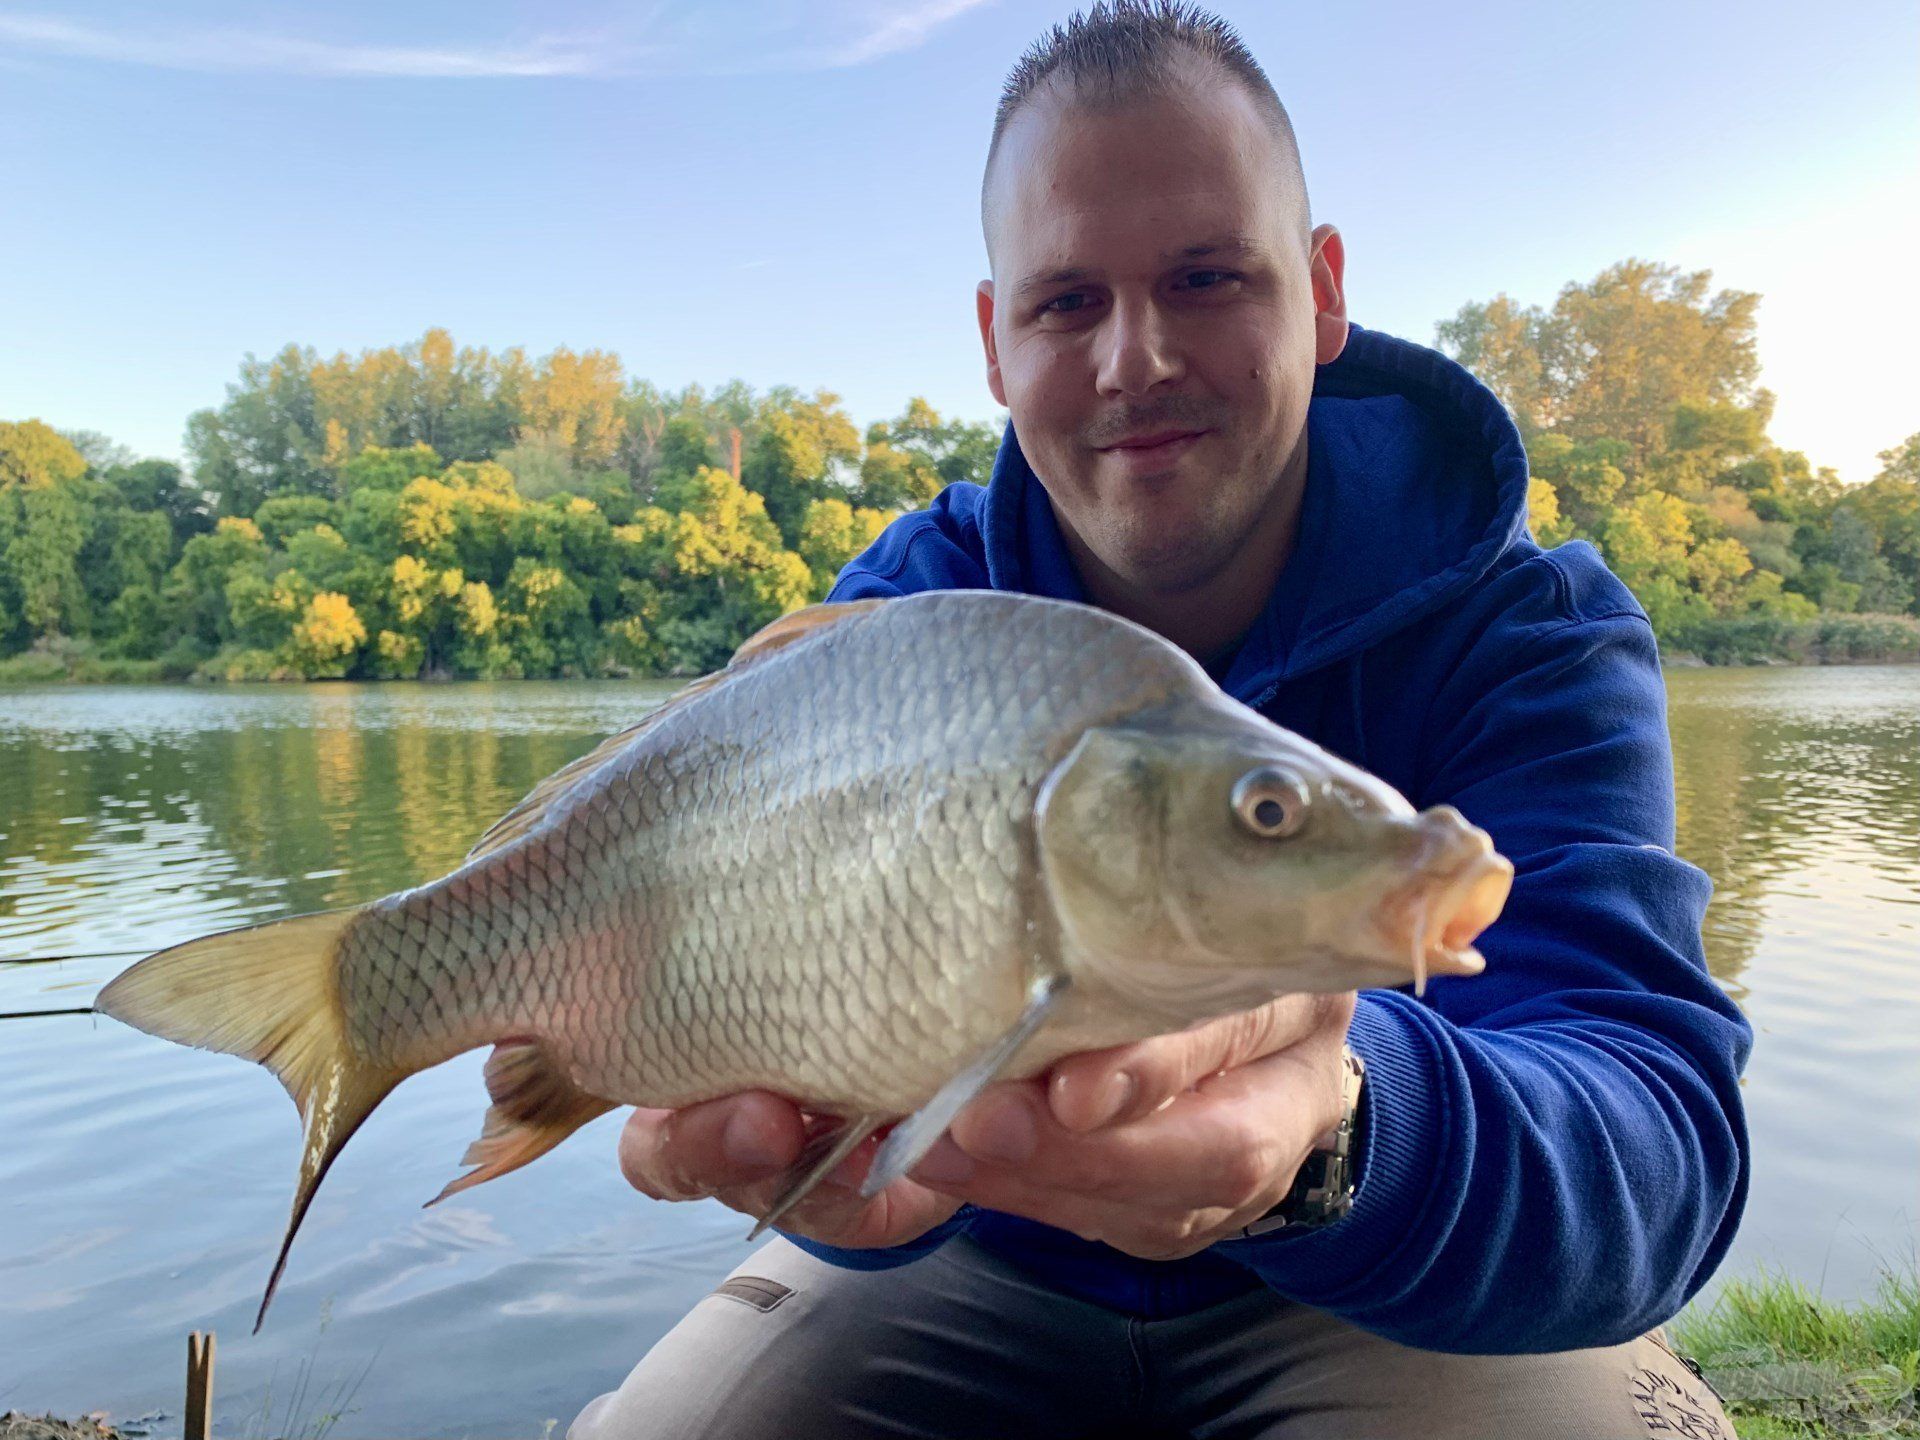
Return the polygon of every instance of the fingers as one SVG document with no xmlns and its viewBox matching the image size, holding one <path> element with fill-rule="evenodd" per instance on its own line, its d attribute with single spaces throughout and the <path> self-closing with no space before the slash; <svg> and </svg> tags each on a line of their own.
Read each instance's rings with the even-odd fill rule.
<svg viewBox="0 0 1920 1440">
<path fill-rule="evenodd" d="M 1301 1065 L 1295 1057 L 1280 1054 L 1233 1070 L 1234 1085 L 1228 1095 L 1185 1093 L 1149 1116 L 1082 1134 L 1060 1127 L 1035 1085 L 1002 1085 L 963 1112 L 944 1141 L 912 1177 L 977 1204 L 998 1209 L 1014 1191 L 1039 1197 L 1074 1197 L 1163 1206 L 1208 1207 L 1243 1203 L 1262 1186 L 1276 1180 L 1281 1190 L 1327 1120 L 1320 1104 L 1301 1104 Z M 1008 1141 L 1031 1136 L 1023 1147 Z"/>
<path fill-rule="evenodd" d="M 806 1118 L 794 1103 L 770 1092 L 750 1091 L 672 1110 L 636 1108 L 623 1128 L 617 1150 L 621 1172 L 636 1189 L 659 1200 L 687 1200 L 711 1197 L 755 1219 L 765 1215 L 787 1183 L 789 1169 L 798 1158 L 810 1131 Z M 863 1248 L 903 1244 L 948 1219 L 964 1203 L 907 1180 L 898 1181 L 868 1201 L 855 1191 L 871 1161 L 875 1143 L 870 1140 L 838 1167 L 833 1176 L 780 1218 L 779 1228 L 840 1246 Z"/>
<path fill-rule="evenodd" d="M 1144 1258 L 1169 1259 L 1194 1253 L 1265 1213 L 1284 1195 L 1300 1163 L 1338 1105 L 1338 1089 L 1320 1085 L 1317 1066 L 1296 1049 L 1238 1067 L 1139 1120 L 1080 1135 L 1058 1125 L 1037 1085 L 1003 1085 L 961 1115 L 952 1133 L 909 1178 L 949 1197 L 1049 1224 Z M 976 1128 L 1006 1137 L 1030 1126 L 1036 1142 L 1025 1162 L 991 1162 L 968 1154 Z M 1017 1124 L 1008 1123 L 1008 1112 L 1021 1112 Z"/>
<path fill-rule="evenodd" d="M 844 1248 L 875 1248 L 903 1244 L 950 1218 L 963 1202 L 956 1198 L 938 1194 L 909 1179 L 898 1180 L 870 1199 L 863 1199 L 837 1174 L 781 1217 L 778 1228 Z M 731 1207 L 756 1216 L 766 1213 L 784 1180 L 778 1179 L 718 1193 L 716 1197 Z"/>
<path fill-rule="evenodd" d="M 1054 1066 L 1048 1084 L 1048 1105 L 1056 1122 L 1070 1131 L 1084 1133 L 1146 1117 L 1211 1074 L 1232 1069 L 1297 1044 L 1319 1032 L 1337 1029 L 1343 1038 L 1352 1016 L 1355 994 L 1288 995 L 1253 1010 L 1222 1017 L 1187 1030 L 1120 1047 L 1067 1057 Z"/>
<path fill-rule="evenodd" d="M 751 1091 L 673 1110 L 637 1108 L 623 1129 L 618 1150 L 621 1172 L 633 1187 L 657 1199 L 687 1200 L 778 1176 L 797 1159 L 806 1137 L 806 1127 L 798 1106 L 766 1091 Z"/>
</svg>

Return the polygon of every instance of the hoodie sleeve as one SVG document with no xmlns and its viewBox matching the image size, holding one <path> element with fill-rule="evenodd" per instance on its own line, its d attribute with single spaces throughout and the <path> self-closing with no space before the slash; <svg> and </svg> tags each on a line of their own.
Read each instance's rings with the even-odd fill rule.
<svg viewBox="0 0 1920 1440">
<path fill-rule="evenodd" d="M 1489 832 L 1517 869 L 1508 907 L 1479 942 L 1488 966 L 1479 978 L 1436 980 L 1425 1004 L 1398 990 L 1362 993 L 1349 1040 L 1367 1064 L 1366 1131 L 1354 1208 L 1338 1225 L 1218 1245 L 1282 1293 L 1406 1345 L 1474 1354 L 1538 1352 L 1621 1343 L 1670 1318 L 1706 1280 L 1728 1248 L 1743 1205 L 1750 1171 L 1738 1082 L 1752 1030 L 1705 969 L 1700 930 L 1711 882 L 1675 855 L 1671 758 L 1656 645 L 1643 613 L 1596 561 L 1602 602 L 1529 618 L 1498 610 L 1439 690 L 1429 720 L 1420 804 L 1452 803 Z M 1531 562 L 1550 567 L 1563 606 L 1570 577 L 1551 556 Z"/>
</svg>

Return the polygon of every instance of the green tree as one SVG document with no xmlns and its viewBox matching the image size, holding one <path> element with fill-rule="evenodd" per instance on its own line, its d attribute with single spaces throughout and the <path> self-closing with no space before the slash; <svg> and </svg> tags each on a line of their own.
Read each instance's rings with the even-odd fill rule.
<svg viewBox="0 0 1920 1440">
<path fill-rule="evenodd" d="M 1889 586 L 1884 603 L 1887 609 L 1903 608 L 1920 615 L 1920 433 L 1915 433 L 1898 446 L 1878 453 L 1882 468 L 1872 481 L 1843 497 L 1838 506 L 1859 518 L 1875 535 L 1877 553 L 1899 590 Z M 1905 607 L 1895 605 L 1900 589 L 1908 596 Z"/>
<path fill-rule="evenodd" d="M 820 390 L 807 400 L 782 387 L 768 398 L 756 438 L 743 459 L 743 482 L 765 500 L 765 511 L 788 541 L 795 539 L 807 505 L 814 500 L 846 493 L 842 475 L 860 458 L 860 435 L 832 392 Z"/>
<path fill-rule="evenodd" d="M 812 501 L 803 518 L 796 550 L 812 572 L 812 600 L 824 599 L 841 568 L 880 536 L 892 517 L 886 512 L 868 508 L 857 509 L 837 497 Z"/>
<path fill-rule="evenodd" d="M 958 421 L 944 422 L 926 400 L 914 396 L 898 419 L 869 426 L 860 472 L 858 504 L 875 509 L 891 511 L 924 508 L 947 485 L 962 481 L 987 484 L 998 448 L 999 433 L 995 426 Z"/>
<path fill-rule="evenodd" d="M 85 481 L 87 462 L 67 440 L 38 420 L 0 424 L 0 622 L 8 628 L 0 633 L 0 645 L 20 630 L 28 642 L 61 635 L 82 636 L 89 631 L 90 609 L 78 562 L 92 522 L 92 500 Z"/>
<path fill-rule="evenodd" d="M 125 507 L 138 512 L 157 512 L 165 517 L 177 548 L 192 536 L 210 531 L 214 520 L 207 495 L 185 479 L 180 467 L 171 461 L 144 459 L 109 467 L 99 477 Z"/>
</svg>

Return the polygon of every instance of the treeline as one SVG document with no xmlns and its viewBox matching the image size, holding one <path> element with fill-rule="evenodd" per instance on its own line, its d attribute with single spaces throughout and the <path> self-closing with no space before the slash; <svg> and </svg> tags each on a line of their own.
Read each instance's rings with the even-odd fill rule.
<svg viewBox="0 0 1920 1440">
<path fill-rule="evenodd" d="M 299 346 L 244 364 L 223 405 L 190 417 L 187 467 L 136 458 L 94 433 L 61 434 L 36 421 L 0 425 L 0 678 L 258 678 L 691 674 L 714 668 L 758 625 L 824 594 L 836 570 L 896 516 L 959 480 L 986 481 L 1000 437 L 995 426 L 944 421 L 922 399 L 862 435 L 831 393 L 730 386 L 668 393 L 625 376 L 617 356 L 559 349 L 542 358 L 461 347 L 437 329 L 410 345 L 325 358 Z M 1757 384 L 1754 293 L 1710 290 L 1710 276 L 1631 260 L 1563 290 L 1551 308 L 1519 306 L 1506 297 L 1469 305 L 1438 327 L 1438 343 L 1492 385 L 1516 416 L 1532 462 L 1531 524 L 1542 543 L 1589 539 L 1642 600 L 1665 646 L 1714 660 L 1920 658 L 1920 437 L 1885 453 L 1876 479 L 1852 488 L 1766 435 L 1774 398 Z"/>
<path fill-rule="evenodd" d="M 1754 324 L 1760 297 L 1755 292 L 1710 291 L 1711 274 L 1628 260 L 1584 284 L 1568 284 L 1550 308 L 1518 306 L 1506 296 L 1468 306 L 1438 326 L 1438 344 L 1492 386 L 1513 413 L 1526 442 L 1533 477 L 1529 502 L 1533 530 L 1544 545 L 1579 537 L 1595 544 L 1644 605 L 1664 645 L 1715 661 L 1920 657 L 1920 433 L 1880 455 L 1882 470 L 1870 483 L 1850 487 L 1767 437 L 1775 397 L 1759 386 Z"/>
<path fill-rule="evenodd" d="M 221 408 L 196 413 L 188 424 L 189 469 L 126 455 L 97 435 L 64 436 L 35 421 L 0 426 L 0 652 L 10 676 L 265 678 L 695 674 L 722 664 L 745 635 L 784 612 L 823 596 L 837 570 L 902 510 L 924 505 L 954 480 L 988 478 L 999 437 L 994 426 L 945 421 L 921 399 L 862 435 L 831 394 L 729 387 L 667 394 L 625 378 L 614 356 L 559 350 L 539 360 L 456 347 L 444 331 L 430 331 L 416 344 L 327 359 L 293 346 L 266 362 L 249 359 Z"/>
</svg>

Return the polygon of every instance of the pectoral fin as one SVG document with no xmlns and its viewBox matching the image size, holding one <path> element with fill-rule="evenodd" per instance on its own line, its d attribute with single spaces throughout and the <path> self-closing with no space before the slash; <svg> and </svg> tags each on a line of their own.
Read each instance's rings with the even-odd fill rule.
<svg viewBox="0 0 1920 1440">
<path fill-rule="evenodd" d="M 542 1043 L 535 1041 L 512 1041 L 496 1045 L 484 1069 L 491 1103 L 481 1133 L 464 1154 L 460 1163 L 477 1167 L 453 1179 L 428 1205 L 436 1204 L 454 1194 L 517 1169 L 547 1152 L 585 1123 L 614 1108 L 613 1104 L 576 1088 Z"/>
<path fill-rule="evenodd" d="M 785 1185 L 769 1210 L 757 1223 L 747 1237 L 749 1241 L 755 1240 L 820 1183 L 878 1127 L 885 1117 L 876 1115 L 859 1115 L 841 1126 L 828 1129 L 809 1140 L 798 1158 L 787 1172 Z"/>
<path fill-rule="evenodd" d="M 923 1107 L 896 1125 L 880 1148 L 859 1194 L 868 1199 L 902 1176 L 926 1154 L 961 1111 L 976 1096 L 1010 1066 L 1025 1043 L 1040 1029 L 1069 985 L 1065 976 L 1047 975 L 1036 981 L 1030 990 L 1027 1006 L 1011 1028 L 949 1081 Z"/>
</svg>

